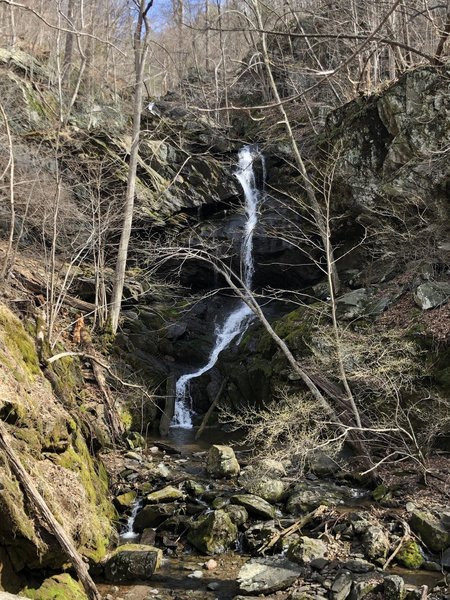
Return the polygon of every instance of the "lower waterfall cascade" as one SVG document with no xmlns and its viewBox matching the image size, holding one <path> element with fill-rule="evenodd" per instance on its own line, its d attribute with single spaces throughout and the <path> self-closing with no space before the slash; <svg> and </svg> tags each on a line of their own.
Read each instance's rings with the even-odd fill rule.
<svg viewBox="0 0 450 600">
<path fill-rule="evenodd" d="M 189 382 L 205 373 L 214 367 L 220 354 L 238 335 L 244 331 L 250 320 L 252 312 L 245 302 L 241 301 L 235 309 L 230 313 L 221 326 L 217 328 L 215 342 L 207 363 L 194 372 L 182 375 L 176 382 L 175 391 L 175 407 L 174 414 L 171 424 L 173 428 L 189 429 L 193 428 L 192 411 L 189 405 Z M 241 250 L 242 274 L 243 282 L 246 289 L 250 290 L 252 286 L 252 280 L 254 272 L 253 251 L 253 234 L 258 221 L 258 210 L 262 197 L 262 192 L 258 189 L 254 167 L 255 158 L 261 160 L 264 174 L 264 159 L 258 150 L 250 146 L 245 146 L 240 150 L 238 158 L 238 169 L 235 174 L 244 191 L 246 220 Z"/>
</svg>

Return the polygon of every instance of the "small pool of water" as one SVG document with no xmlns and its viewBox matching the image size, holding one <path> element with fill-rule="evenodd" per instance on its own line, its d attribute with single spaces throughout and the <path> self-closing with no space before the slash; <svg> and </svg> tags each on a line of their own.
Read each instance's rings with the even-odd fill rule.
<svg viewBox="0 0 450 600">
<path fill-rule="evenodd" d="M 160 437 L 151 434 L 147 436 L 148 443 L 157 442 L 163 443 L 176 449 L 184 455 L 188 455 L 197 452 L 209 450 L 212 444 L 221 444 L 233 446 L 235 450 L 245 450 L 243 439 L 243 433 L 238 431 L 228 432 L 222 428 L 216 427 L 205 428 L 199 440 L 195 440 L 195 436 L 198 428 L 189 429 L 175 428 L 171 428 L 167 437 Z"/>
</svg>

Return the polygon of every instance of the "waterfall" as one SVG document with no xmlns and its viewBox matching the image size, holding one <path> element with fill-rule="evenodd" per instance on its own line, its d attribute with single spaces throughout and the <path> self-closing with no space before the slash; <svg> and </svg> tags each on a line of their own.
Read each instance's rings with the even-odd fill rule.
<svg viewBox="0 0 450 600">
<path fill-rule="evenodd" d="M 221 352 L 244 330 L 250 319 L 252 311 L 242 300 L 237 307 L 230 313 L 221 327 L 216 330 L 215 343 L 207 363 L 195 372 L 183 375 L 176 381 L 175 396 L 175 410 L 171 425 L 173 427 L 188 429 L 193 427 L 191 411 L 189 405 L 189 382 L 210 370 L 216 363 Z M 257 188 L 253 163 L 256 157 L 262 160 L 262 155 L 247 145 L 239 153 L 238 169 L 235 174 L 243 189 L 245 198 L 245 209 L 246 219 L 241 251 L 242 271 L 243 281 L 247 289 L 251 289 L 254 270 L 253 257 L 253 233 L 257 224 L 259 203 L 262 195 Z"/>
<path fill-rule="evenodd" d="M 134 532 L 134 522 L 137 514 L 142 507 L 143 503 L 141 498 L 135 501 L 135 502 L 132 508 L 131 514 L 129 516 L 126 524 L 123 530 L 120 534 L 121 539 L 132 539 L 137 538 L 139 534 Z"/>
</svg>

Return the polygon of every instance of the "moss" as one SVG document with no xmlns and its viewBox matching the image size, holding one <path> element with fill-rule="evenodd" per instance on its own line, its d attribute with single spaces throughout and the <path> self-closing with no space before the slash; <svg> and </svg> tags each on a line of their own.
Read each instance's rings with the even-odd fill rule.
<svg viewBox="0 0 450 600">
<path fill-rule="evenodd" d="M 51 370 L 53 377 L 51 378 L 54 392 L 63 403 L 70 406 L 74 405 L 76 401 L 78 390 L 82 387 L 83 381 L 80 368 L 80 362 L 78 357 L 64 357 L 56 361 L 49 366 L 49 370 Z M 65 350 L 63 346 L 59 344 L 54 348 L 54 353 L 56 354 Z"/>
<path fill-rule="evenodd" d="M 64 574 L 57 575 L 45 580 L 39 588 L 26 587 L 21 591 L 21 595 L 32 600 L 87 600 L 87 596 L 84 591 L 81 585 L 76 581 L 67 573 L 62 573 Z"/>
<path fill-rule="evenodd" d="M 96 562 L 102 559 L 108 547 L 111 530 L 111 521 L 117 517 L 117 513 L 108 498 L 108 476 L 103 465 L 95 461 L 89 453 L 87 446 L 80 433 L 77 431 L 72 434 L 72 443 L 65 452 L 57 456 L 55 462 L 61 466 L 79 474 L 80 480 L 85 490 L 91 509 L 89 517 L 90 521 L 80 539 L 79 550 L 82 554 Z"/>
<path fill-rule="evenodd" d="M 7 349 L 16 360 L 17 365 L 13 372 L 18 381 L 24 381 L 20 376 L 22 371 L 27 379 L 33 381 L 36 375 L 41 373 L 35 345 L 33 340 L 26 332 L 21 322 L 10 310 L 3 306 L 0 306 L 0 333 Z"/>
<path fill-rule="evenodd" d="M 119 417 L 126 430 L 127 431 L 131 429 L 133 424 L 133 417 L 131 413 L 128 409 L 124 408 L 122 408 L 119 413 Z"/>
<path fill-rule="evenodd" d="M 409 569 L 419 569 L 423 565 L 424 559 L 422 555 L 420 547 L 416 541 L 411 539 L 403 544 L 397 556 L 397 560 L 404 566 Z"/>
</svg>

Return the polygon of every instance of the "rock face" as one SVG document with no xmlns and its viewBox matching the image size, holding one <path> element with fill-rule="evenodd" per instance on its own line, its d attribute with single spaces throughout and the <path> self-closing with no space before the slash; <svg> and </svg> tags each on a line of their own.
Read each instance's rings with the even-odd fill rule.
<svg viewBox="0 0 450 600">
<path fill-rule="evenodd" d="M 301 567 L 284 558 L 270 557 L 262 558 L 253 559 L 246 563 L 241 569 L 238 576 L 239 592 L 246 594 L 268 594 L 283 590 L 292 585 L 302 572 Z"/>
<path fill-rule="evenodd" d="M 151 546 L 136 544 L 128 544 L 119 547 L 108 557 L 104 564 L 105 577 L 109 582 L 119 583 L 149 579 L 160 565 L 162 558 L 162 552 L 161 550 Z"/>
<path fill-rule="evenodd" d="M 229 548 L 237 541 L 238 531 L 236 526 L 232 521 L 229 514 L 222 510 L 216 510 L 209 514 L 202 517 L 196 522 L 192 526 L 188 534 L 188 541 L 199 550 L 206 554 L 220 554 L 224 552 Z"/>
<path fill-rule="evenodd" d="M 225 478 L 236 477 L 240 471 L 240 467 L 233 450 L 231 447 L 220 445 L 213 445 L 210 449 L 208 453 L 206 468 L 207 472 L 212 476 L 218 478 Z"/>
</svg>

